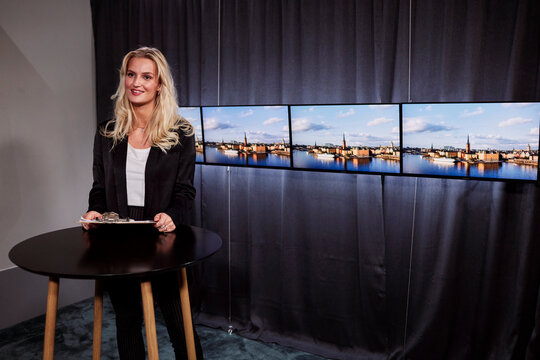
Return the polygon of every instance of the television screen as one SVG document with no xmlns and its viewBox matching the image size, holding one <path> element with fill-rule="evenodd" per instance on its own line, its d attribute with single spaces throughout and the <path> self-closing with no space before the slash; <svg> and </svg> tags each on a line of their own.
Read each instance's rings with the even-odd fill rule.
<svg viewBox="0 0 540 360">
<path fill-rule="evenodd" d="M 505 103 L 444 103 L 422 104 L 402 104 L 403 124 L 403 174 L 410 174 L 476 178 L 499 179 L 537 180 L 540 108 L 540 103 Z"/>
<path fill-rule="evenodd" d="M 219 107 L 202 107 L 203 119 L 206 163 L 230 165 L 241 165 L 271 167 L 290 167 L 290 147 L 288 106 L 223 106 Z"/>
<path fill-rule="evenodd" d="M 388 173 L 400 173 L 400 167 L 399 104 L 376 104 L 364 105 L 333 105 L 291 106 L 291 114 L 293 153 L 293 168 L 363 172 Z"/>
<path fill-rule="evenodd" d="M 200 107 L 180 107 L 178 113 L 190 122 L 193 126 L 195 130 L 195 134 L 196 158 L 196 163 L 204 163 L 203 135 L 202 126 L 201 115 L 201 111 Z"/>
</svg>

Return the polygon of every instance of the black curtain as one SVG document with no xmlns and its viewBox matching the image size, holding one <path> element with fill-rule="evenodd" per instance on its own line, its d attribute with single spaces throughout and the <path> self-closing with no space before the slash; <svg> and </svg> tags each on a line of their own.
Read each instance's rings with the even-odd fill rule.
<svg viewBox="0 0 540 360">
<path fill-rule="evenodd" d="M 413 27 L 412 31 L 411 92 L 413 101 L 490 101 L 513 100 L 519 101 L 538 100 L 540 93 L 540 77 L 539 68 L 540 46 L 539 42 L 540 34 L 540 7 L 537 1 L 532 0 L 508 1 L 503 0 L 457 1 L 434 2 L 423 0 L 412 2 L 412 13 Z"/>
<path fill-rule="evenodd" d="M 216 81 L 217 77 L 217 42 L 218 24 L 216 20 L 218 15 L 217 1 L 205 1 L 203 5 L 198 1 L 92 1 L 91 5 L 95 46 L 96 70 L 96 97 L 98 124 L 112 118 L 112 103 L 110 97 L 116 91 L 122 59 L 126 53 L 141 46 L 147 46 L 159 48 L 163 52 L 171 66 L 181 104 L 196 106 L 210 102 L 214 102 L 217 97 Z"/>
<path fill-rule="evenodd" d="M 336 359 L 538 359 L 540 259 L 539 192 L 535 184 L 309 172 L 197 165 L 197 190 L 196 223 L 218 232 L 225 241 L 224 249 L 197 269 L 198 322 L 225 328 L 231 326 L 244 336 L 290 345 Z M 335 1 L 214 0 L 154 1 L 92 1 L 96 54 L 98 113 L 100 122 L 110 114 L 110 96 L 115 90 L 119 63 L 126 51 L 142 44 L 161 47 L 174 68 L 182 105 L 313 104 L 326 103 L 540 100 L 540 4 L 535 1 Z"/>
<path fill-rule="evenodd" d="M 387 102 L 406 97 L 407 83 L 408 15 L 406 10 L 409 2 L 399 1 L 388 2 L 376 1 L 265 1 L 222 1 L 221 24 L 221 104 L 311 104 L 377 102 Z"/>
</svg>

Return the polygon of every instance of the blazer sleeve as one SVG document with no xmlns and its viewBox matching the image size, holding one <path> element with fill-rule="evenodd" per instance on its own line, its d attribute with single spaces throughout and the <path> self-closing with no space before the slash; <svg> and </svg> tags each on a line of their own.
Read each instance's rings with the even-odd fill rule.
<svg viewBox="0 0 540 360">
<path fill-rule="evenodd" d="M 89 204 L 88 211 L 96 211 L 102 213 L 107 211 L 105 184 L 105 175 L 103 157 L 103 137 L 100 132 L 101 128 L 98 128 L 95 135 L 93 153 L 93 184 L 89 194 Z"/>
<path fill-rule="evenodd" d="M 196 155 L 195 148 L 194 136 L 187 137 L 182 134 L 183 139 L 181 143 L 180 154 L 178 158 L 178 163 L 175 182 L 170 207 L 164 212 L 171 217 L 175 225 L 186 223 L 186 215 L 191 209 L 193 205 L 193 199 L 195 198 L 196 190 L 193 184 L 195 164 Z"/>
</svg>

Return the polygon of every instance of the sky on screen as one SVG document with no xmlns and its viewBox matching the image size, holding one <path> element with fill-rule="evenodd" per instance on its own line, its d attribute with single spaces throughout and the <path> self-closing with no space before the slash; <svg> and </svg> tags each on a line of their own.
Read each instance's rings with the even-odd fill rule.
<svg viewBox="0 0 540 360">
<path fill-rule="evenodd" d="M 441 148 L 448 146 L 464 149 L 469 134 L 471 149 L 486 149 L 501 150 L 524 149 L 529 143 L 532 149 L 538 149 L 540 110 L 540 103 L 462 103 L 460 104 L 403 104 L 403 146 L 428 148 L 433 144 L 434 148 Z"/>
<path fill-rule="evenodd" d="M 288 106 L 236 106 L 234 107 L 203 107 L 203 113 L 205 137 L 205 142 L 233 142 L 231 141 L 243 142 L 245 134 L 249 143 L 264 143 L 269 144 L 284 141 L 289 144 Z"/>
<path fill-rule="evenodd" d="M 197 140 L 202 140 L 202 129 L 201 122 L 200 107 L 180 107 L 178 113 L 188 120 L 195 128 L 195 135 Z"/>
<path fill-rule="evenodd" d="M 322 145 L 326 144 L 341 145 L 344 134 L 348 146 L 367 146 L 372 147 L 389 146 L 392 141 L 397 147 L 399 143 L 399 105 L 319 105 L 315 106 L 291 106 L 292 137 L 294 145 Z"/>
</svg>

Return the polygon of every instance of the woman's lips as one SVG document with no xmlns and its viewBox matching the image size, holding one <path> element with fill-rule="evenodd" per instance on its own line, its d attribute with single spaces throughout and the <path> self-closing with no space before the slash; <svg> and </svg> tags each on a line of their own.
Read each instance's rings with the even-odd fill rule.
<svg viewBox="0 0 540 360">
<path fill-rule="evenodd" d="M 137 96 L 143 94 L 143 91 L 132 89 L 131 88 L 131 93 L 135 96 Z"/>
</svg>

